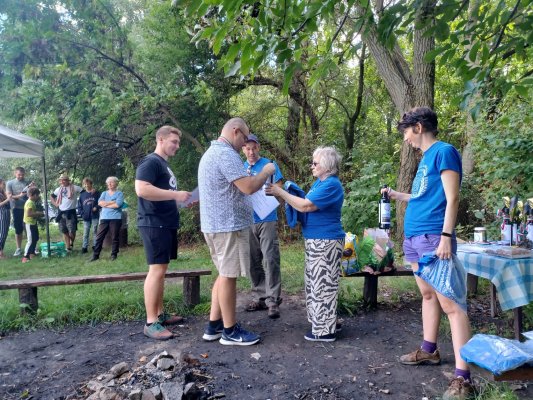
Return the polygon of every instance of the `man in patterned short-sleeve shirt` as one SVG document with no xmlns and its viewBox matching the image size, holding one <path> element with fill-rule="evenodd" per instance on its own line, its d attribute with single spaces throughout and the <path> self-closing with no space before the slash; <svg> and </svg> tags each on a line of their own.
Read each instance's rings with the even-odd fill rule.
<svg viewBox="0 0 533 400">
<path fill-rule="evenodd" d="M 253 221 L 253 210 L 249 195 L 258 191 L 275 171 L 274 164 L 268 163 L 257 175 L 249 176 L 245 170 L 239 152 L 248 139 L 249 129 L 244 120 L 240 118 L 232 118 L 224 126 L 218 140 L 212 141 L 210 147 L 203 155 L 199 165 L 198 176 L 200 203 L 201 229 L 208 244 L 213 261 L 219 273 L 212 290 L 210 320 L 202 339 L 209 341 L 220 339 L 220 343 L 226 345 L 252 345 L 261 340 L 259 336 L 242 328 L 236 321 L 236 279 L 240 276 L 245 276 L 249 266 L 249 231 Z"/>
</svg>

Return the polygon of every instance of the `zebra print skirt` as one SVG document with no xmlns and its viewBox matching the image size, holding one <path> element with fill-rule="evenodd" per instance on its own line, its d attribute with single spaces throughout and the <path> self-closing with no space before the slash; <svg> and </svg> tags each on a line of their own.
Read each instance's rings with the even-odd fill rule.
<svg viewBox="0 0 533 400">
<path fill-rule="evenodd" d="M 317 239 L 307 239 L 304 241 L 305 251 L 305 275 L 304 275 L 306 299 L 306 305 L 308 321 L 312 324 L 312 334 L 320 336 L 335 333 L 339 279 L 340 273 L 340 265 L 344 244 L 344 239 L 333 240 Z"/>
</svg>

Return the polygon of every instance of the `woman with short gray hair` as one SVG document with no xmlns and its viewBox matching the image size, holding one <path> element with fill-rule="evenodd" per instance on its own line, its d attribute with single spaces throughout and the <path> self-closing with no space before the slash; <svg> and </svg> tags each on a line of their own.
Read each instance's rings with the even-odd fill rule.
<svg viewBox="0 0 533 400">
<path fill-rule="evenodd" d="M 112 247 L 111 254 L 111 260 L 116 260 L 119 250 L 119 234 L 122 222 L 122 208 L 124 201 L 123 193 L 117 189 L 119 180 L 115 176 L 111 176 L 106 179 L 108 190 L 103 192 L 98 200 L 98 204 L 101 208 L 100 219 L 93 255 L 90 261 L 95 261 L 99 259 L 104 239 L 109 230 L 111 232 Z"/>
<path fill-rule="evenodd" d="M 272 185 L 267 186 L 266 193 L 274 195 L 281 198 L 290 206 L 301 213 L 306 213 L 306 218 L 302 226 L 305 249 L 305 281 L 306 303 L 308 320 L 311 324 L 311 330 L 305 334 L 304 339 L 312 341 L 332 342 L 336 340 L 337 301 L 340 271 L 340 264 L 343 250 L 345 234 L 341 222 L 341 210 L 344 198 L 344 191 L 341 183 L 337 175 L 340 167 L 341 155 L 332 147 L 319 147 L 314 151 L 312 163 L 310 167 L 316 180 L 304 198 L 291 194 L 278 186 Z"/>
</svg>

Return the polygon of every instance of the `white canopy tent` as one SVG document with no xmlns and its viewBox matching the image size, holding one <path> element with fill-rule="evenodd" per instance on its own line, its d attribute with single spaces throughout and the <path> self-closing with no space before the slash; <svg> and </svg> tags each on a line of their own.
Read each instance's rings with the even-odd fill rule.
<svg viewBox="0 0 533 400">
<path fill-rule="evenodd" d="M 5 158 L 13 158 L 36 157 L 44 157 L 44 145 L 40 140 L 27 136 L 1 125 L 0 126 L 0 157 Z"/>
<path fill-rule="evenodd" d="M 40 157 L 42 162 L 44 193 L 43 199 L 44 203 L 45 221 L 46 233 L 48 249 L 50 251 L 50 235 L 49 230 L 47 181 L 46 174 L 44 151 L 44 145 L 41 141 L 18 132 L 4 126 L 0 125 L 0 158 L 15 158 L 36 157 Z"/>
</svg>

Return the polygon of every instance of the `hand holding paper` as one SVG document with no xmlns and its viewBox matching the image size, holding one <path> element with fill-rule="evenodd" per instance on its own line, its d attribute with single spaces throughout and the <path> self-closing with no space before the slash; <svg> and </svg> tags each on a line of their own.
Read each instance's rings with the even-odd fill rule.
<svg viewBox="0 0 533 400">
<path fill-rule="evenodd" d="M 198 187 L 191 192 L 187 192 L 183 191 L 177 193 L 183 193 L 187 194 L 181 198 L 183 199 L 178 200 L 178 198 L 176 201 L 178 208 L 183 208 L 192 206 L 193 204 L 194 203 L 199 201 L 199 194 Z"/>
</svg>

